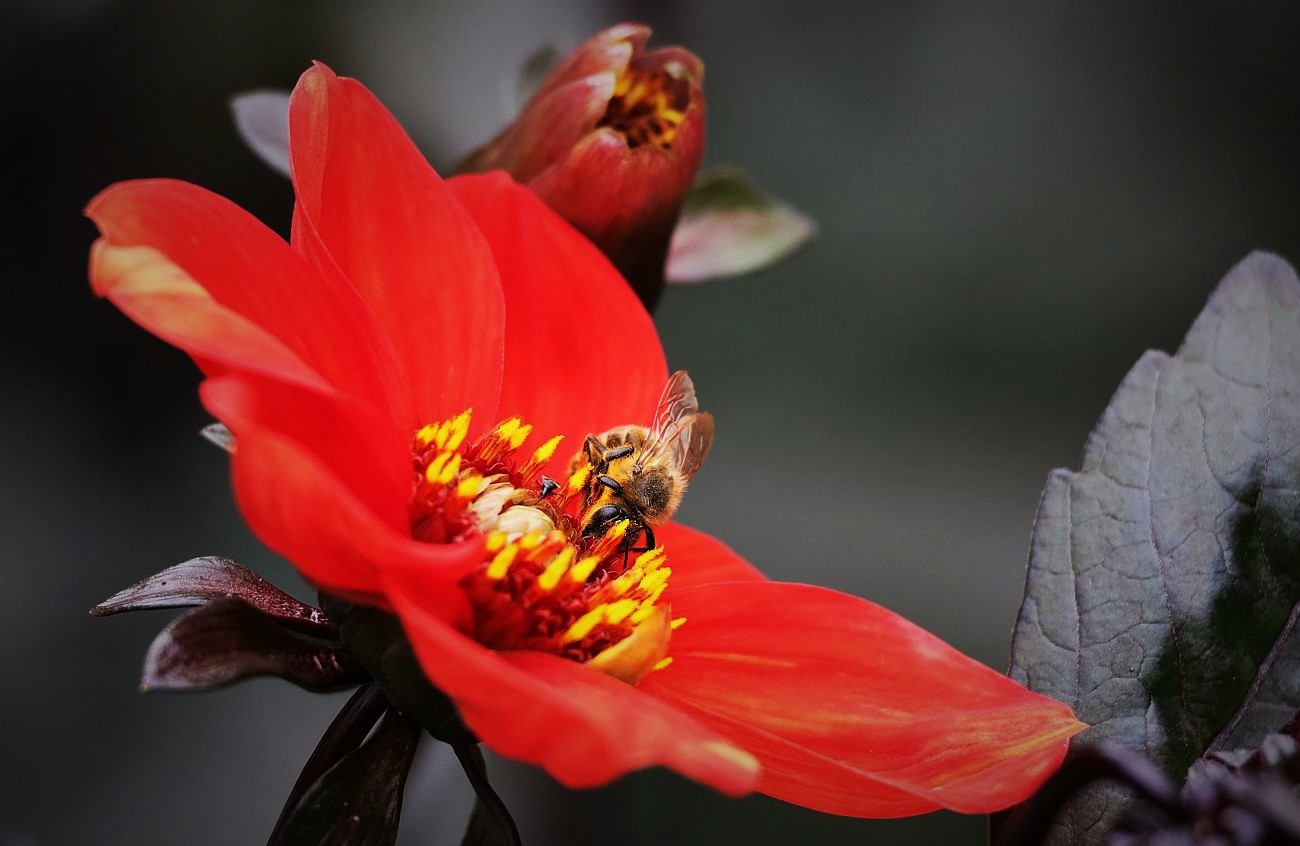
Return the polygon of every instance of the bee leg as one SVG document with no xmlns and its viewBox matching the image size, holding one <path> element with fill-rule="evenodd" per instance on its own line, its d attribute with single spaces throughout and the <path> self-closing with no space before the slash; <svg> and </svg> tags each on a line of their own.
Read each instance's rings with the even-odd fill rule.
<svg viewBox="0 0 1300 846">
<path fill-rule="evenodd" d="M 611 461 L 631 455 L 635 451 L 635 447 L 629 445 L 625 445 L 620 447 L 608 450 L 603 453 L 603 463 L 606 465 Z"/>
<path fill-rule="evenodd" d="M 648 551 L 656 547 L 656 540 L 652 529 L 648 526 L 641 526 L 641 532 L 644 539 L 645 545 L 641 546 L 635 546 L 629 542 L 627 551 L 640 553 Z M 625 565 L 626 563 L 626 555 L 625 557 Z"/>
<path fill-rule="evenodd" d="M 588 434 L 585 440 L 583 449 L 589 464 L 600 472 L 605 469 L 603 457 L 606 450 L 604 444 L 592 434 Z"/>
<path fill-rule="evenodd" d="M 543 475 L 541 481 L 539 492 L 539 498 L 544 499 L 560 487 L 555 480 Z"/>
<path fill-rule="evenodd" d="M 618 481 L 607 475 L 597 475 L 596 480 L 599 484 L 603 485 L 616 493 L 622 493 L 622 486 Z"/>
</svg>

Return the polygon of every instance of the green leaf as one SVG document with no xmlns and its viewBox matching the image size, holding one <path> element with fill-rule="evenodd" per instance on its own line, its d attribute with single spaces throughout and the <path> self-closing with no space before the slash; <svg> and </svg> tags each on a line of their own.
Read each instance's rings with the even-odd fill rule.
<svg viewBox="0 0 1300 846">
<path fill-rule="evenodd" d="M 420 728 L 394 708 L 390 709 L 379 726 L 367 741 L 323 774 L 306 794 L 268 846 L 390 846 L 396 842 L 405 783 L 420 739 Z"/>
<path fill-rule="evenodd" d="M 531 52 L 520 67 L 514 88 L 512 115 L 523 109 L 536 92 L 547 76 L 560 60 L 561 56 L 559 49 L 552 43 L 543 43 Z"/>
<path fill-rule="evenodd" d="M 1175 356 L 1149 351 L 1126 377 L 1088 440 L 1079 471 L 1054 470 L 1043 492 L 1033 531 L 1026 591 L 1013 636 L 1011 675 L 1032 689 L 1066 702 L 1093 728 L 1077 737 L 1076 744 L 1115 743 L 1140 751 L 1177 780 L 1207 751 L 1255 747 L 1300 707 L 1300 638 L 1293 635 L 1300 586 L 1300 282 L 1286 261 L 1258 252 L 1238 264 L 1219 285 Z M 1102 786 L 1071 804 L 1049 843 L 1095 843 L 1127 802 L 1118 787 Z"/>
<path fill-rule="evenodd" d="M 665 272 L 669 283 L 689 284 L 754 272 L 775 264 L 791 255 L 814 237 L 817 228 L 811 219 L 785 204 L 767 197 L 740 169 L 719 168 L 702 175 L 684 202 L 681 218 L 673 234 Z"/>
<path fill-rule="evenodd" d="M 310 691 L 336 691 L 366 679 L 339 645 L 297 635 L 271 617 L 237 599 L 220 599 L 184 614 L 159 633 L 146 654 L 141 683 L 142 691 L 205 691 L 256 676 L 278 676 Z"/>
</svg>

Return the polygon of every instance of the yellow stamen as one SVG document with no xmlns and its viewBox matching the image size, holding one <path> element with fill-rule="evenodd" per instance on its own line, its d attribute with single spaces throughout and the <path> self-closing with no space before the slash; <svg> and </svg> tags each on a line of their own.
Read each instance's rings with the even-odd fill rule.
<svg viewBox="0 0 1300 846">
<path fill-rule="evenodd" d="M 506 534 L 502 532 L 493 532 L 487 535 L 485 542 L 485 548 L 488 553 L 495 553 L 501 550 L 504 546 L 507 540 Z"/>
<path fill-rule="evenodd" d="M 445 450 L 455 450 L 459 448 L 467 435 L 472 416 L 472 409 L 467 409 L 447 423 L 448 432 L 445 436 Z"/>
<path fill-rule="evenodd" d="M 503 548 L 495 556 L 486 571 L 487 578 L 491 580 L 499 580 L 506 575 L 514 561 L 519 550 L 517 545 L 511 544 Z"/>
<path fill-rule="evenodd" d="M 438 484 L 440 475 L 447 462 L 451 457 L 453 453 L 441 452 L 434 459 L 427 467 L 425 473 L 426 480 L 431 484 Z"/>
<path fill-rule="evenodd" d="M 531 433 L 532 429 L 531 424 L 521 424 L 509 437 L 509 442 L 511 450 L 515 450 L 519 449 Z"/>
<path fill-rule="evenodd" d="M 498 424 L 495 430 L 495 434 L 502 440 L 508 442 L 514 434 L 519 428 L 522 423 L 519 417 L 512 417 Z"/>
<path fill-rule="evenodd" d="M 601 559 L 595 556 L 587 556 L 580 560 L 570 571 L 569 575 L 571 580 L 579 583 L 584 582 L 590 577 L 594 570 L 600 563 Z"/>
<path fill-rule="evenodd" d="M 582 640 L 602 621 L 605 611 L 605 606 L 601 605 L 591 609 L 574 622 L 564 634 L 562 638 L 565 643 L 570 643 Z"/>
<path fill-rule="evenodd" d="M 438 483 L 445 486 L 450 484 L 456 477 L 460 470 L 462 458 L 461 453 L 453 453 L 451 458 L 441 470 L 437 478 Z"/>
<path fill-rule="evenodd" d="M 635 600 L 627 599 L 622 599 L 605 606 L 605 621 L 611 624 L 617 624 L 622 622 L 630 616 L 637 608 L 638 604 Z"/>
<path fill-rule="evenodd" d="M 540 543 L 545 535 L 542 531 L 533 530 L 528 532 L 519 539 L 518 543 L 522 549 L 529 550 L 536 548 Z"/>
<path fill-rule="evenodd" d="M 669 666 L 673 661 L 673 656 L 666 656 L 655 664 L 652 669 L 652 671 L 656 671 L 661 670 Z"/>
<path fill-rule="evenodd" d="M 418 431 L 415 439 L 417 444 L 422 448 L 426 447 L 434 441 L 438 430 L 438 426 L 430 424 L 422 427 Z"/>
<path fill-rule="evenodd" d="M 575 549 L 571 546 L 566 546 L 551 562 L 537 578 L 536 583 L 539 588 L 548 592 L 555 588 L 564 574 L 569 569 L 575 555 Z"/>
<path fill-rule="evenodd" d="M 642 575 L 640 571 L 634 568 L 622 574 L 608 585 L 605 589 L 611 597 L 621 597 L 628 592 L 640 582 Z"/>
<path fill-rule="evenodd" d="M 566 486 L 568 495 L 572 495 L 581 490 L 585 485 L 589 476 L 591 468 L 590 464 L 582 463 L 571 475 Z"/>
<path fill-rule="evenodd" d="M 535 450 L 528 463 L 529 467 L 535 467 L 539 469 L 550 461 L 564 437 L 563 435 L 556 435 L 547 441 Z"/>
<path fill-rule="evenodd" d="M 647 574 L 641 581 L 640 586 L 643 591 L 656 598 L 660 595 L 666 586 L 671 572 L 670 568 L 664 567 Z"/>
<path fill-rule="evenodd" d="M 672 620 L 670 624 L 672 630 L 676 630 L 686 623 L 687 619 L 686 617 L 680 617 Z"/>
<path fill-rule="evenodd" d="M 455 492 L 457 497 L 463 499 L 472 499 L 482 492 L 486 480 L 480 475 L 476 473 L 472 473 L 459 482 Z"/>
<path fill-rule="evenodd" d="M 664 547 L 657 547 L 641 554 L 635 560 L 635 565 L 647 573 L 656 570 L 666 559 L 666 551 Z"/>
<path fill-rule="evenodd" d="M 654 614 L 656 610 L 654 602 L 642 601 L 637 609 L 628 620 L 634 625 L 638 625 L 643 622 Z"/>
</svg>

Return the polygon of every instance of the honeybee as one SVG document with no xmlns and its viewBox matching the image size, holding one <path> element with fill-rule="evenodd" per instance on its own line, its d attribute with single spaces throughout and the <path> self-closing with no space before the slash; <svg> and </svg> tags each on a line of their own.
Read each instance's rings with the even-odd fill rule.
<svg viewBox="0 0 1300 846">
<path fill-rule="evenodd" d="M 628 425 L 617 427 L 597 436 L 589 434 L 573 463 L 585 461 L 592 466 L 582 499 L 582 536 L 599 537 L 616 521 L 627 519 L 630 525 L 626 543 L 629 550 L 637 537 L 643 535 L 646 549 L 655 548 L 654 527 L 667 521 L 677 509 L 686 487 L 703 462 L 711 446 L 714 433 L 713 415 L 699 410 L 694 383 L 685 371 L 677 371 L 669 377 L 650 426 Z"/>
</svg>

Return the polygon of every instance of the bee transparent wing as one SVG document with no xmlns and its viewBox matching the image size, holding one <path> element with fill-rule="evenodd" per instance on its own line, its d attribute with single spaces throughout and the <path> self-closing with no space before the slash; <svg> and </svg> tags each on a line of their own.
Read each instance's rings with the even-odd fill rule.
<svg viewBox="0 0 1300 846">
<path fill-rule="evenodd" d="M 691 479 L 699 469 L 710 450 L 714 434 L 714 420 L 712 415 L 706 412 L 701 412 L 694 415 L 688 428 L 689 436 L 685 451 L 680 462 L 680 471 L 687 480 Z"/>
<path fill-rule="evenodd" d="M 676 428 L 690 415 L 698 412 L 699 408 L 694 384 L 686 371 L 676 371 L 670 376 L 660 397 L 654 417 L 650 427 L 650 437 L 657 440 L 659 436 L 667 435 Z"/>
<path fill-rule="evenodd" d="M 649 466 L 662 457 L 667 459 L 688 481 L 699 468 L 711 446 L 714 428 L 712 415 L 699 412 L 697 397 L 693 382 L 685 371 L 677 371 L 671 375 L 662 394 L 646 440 L 640 451 L 638 466 Z"/>
</svg>

